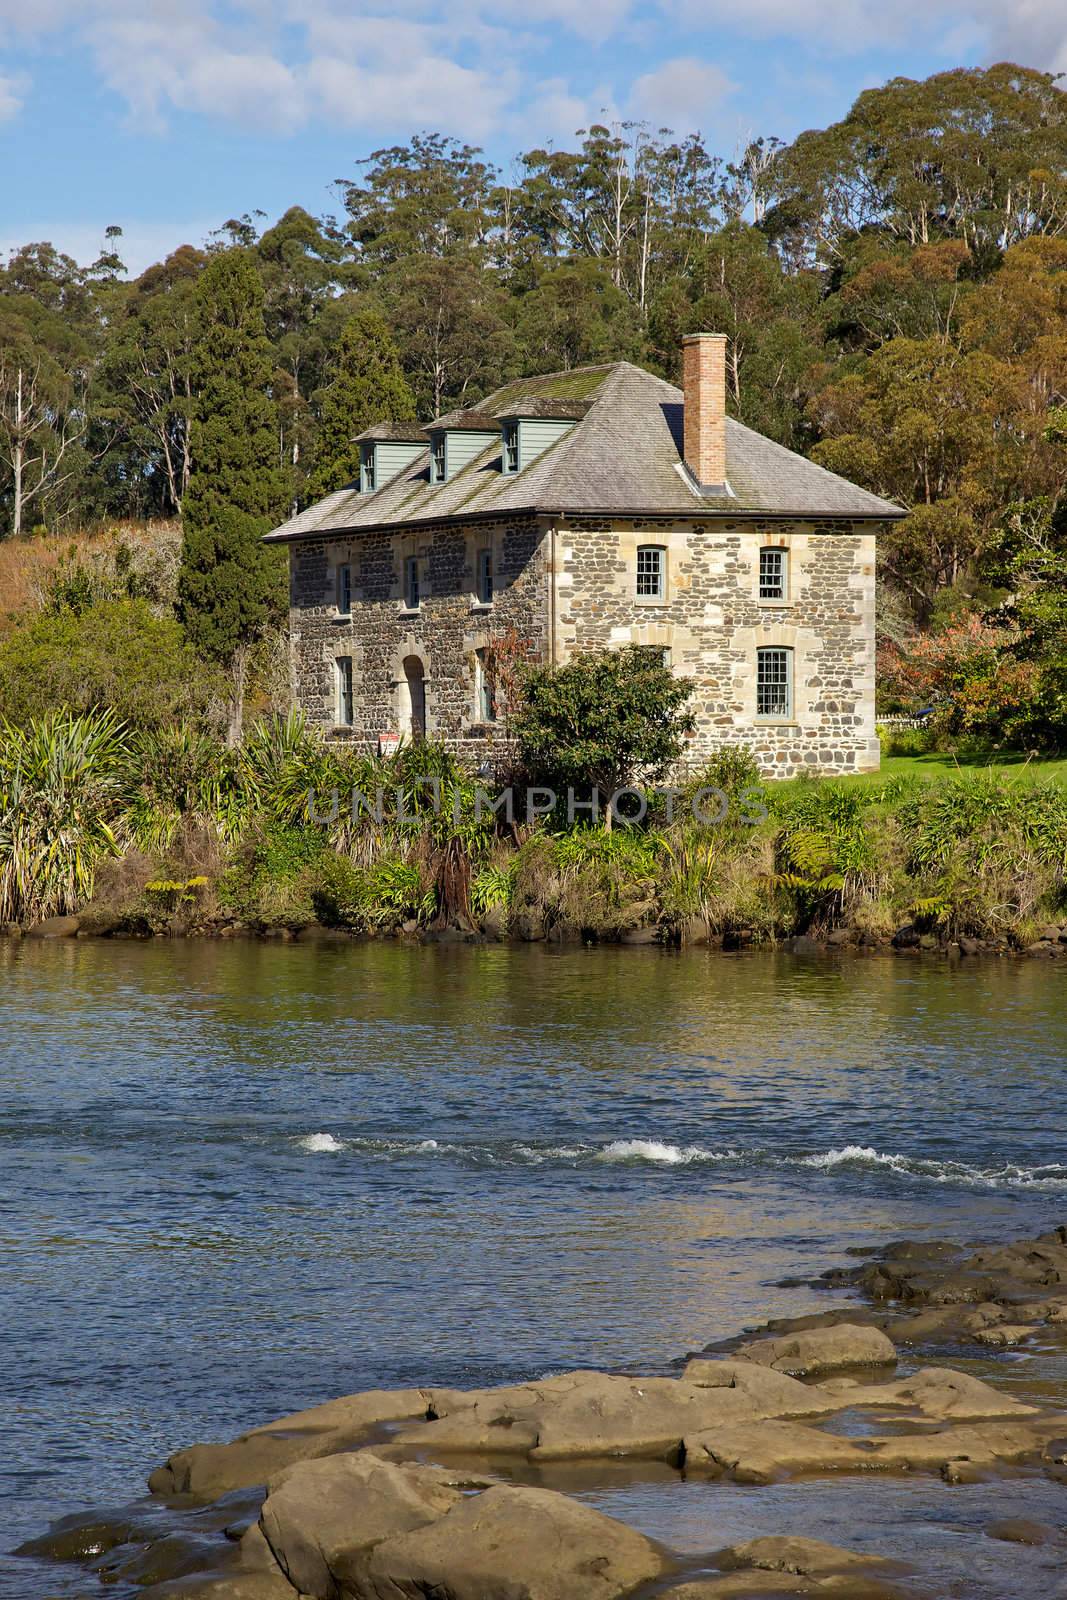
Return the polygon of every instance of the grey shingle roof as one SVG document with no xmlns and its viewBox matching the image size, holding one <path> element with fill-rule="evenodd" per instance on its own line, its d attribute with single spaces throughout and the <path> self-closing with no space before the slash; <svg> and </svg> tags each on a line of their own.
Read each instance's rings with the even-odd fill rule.
<svg viewBox="0 0 1067 1600">
<path fill-rule="evenodd" d="M 355 436 L 352 442 L 389 441 L 426 443 L 427 437 L 425 429 L 416 423 L 391 422 L 387 421 L 374 424 Z"/>
<path fill-rule="evenodd" d="M 482 431 L 493 429 L 497 423 L 496 414 L 485 410 L 477 409 L 458 409 L 441 416 L 426 424 L 426 431 L 437 430 L 459 430 Z"/>
<path fill-rule="evenodd" d="M 322 533 L 528 511 L 582 515 L 709 517 L 778 516 L 851 520 L 888 520 L 904 515 L 903 509 L 860 488 L 729 418 L 726 427 L 727 478 L 733 495 L 708 498 L 698 495 L 681 466 L 683 396 L 679 389 L 627 362 L 516 381 L 482 402 L 477 414 L 497 418 L 525 413 L 523 407 L 536 399 L 591 400 L 586 416 L 519 474 L 500 472 L 500 445 L 495 442 L 453 477 L 440 484 L 429 482 L 429 451 L 371 494 L 346 487 L 294 516 L 265 537 L 281 542 Z"/>
</svg>

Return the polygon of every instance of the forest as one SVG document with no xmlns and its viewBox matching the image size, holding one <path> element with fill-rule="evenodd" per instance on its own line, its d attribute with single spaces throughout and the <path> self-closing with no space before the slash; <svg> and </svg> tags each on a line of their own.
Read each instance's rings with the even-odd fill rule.
<svg viewBox="0 0 1067 1600">
<path fill-rule="evenodd" d="M 44 241 L 27 242 L 0 270 L 0 584 L 7 552 L 45 541 L 53 552 L 34 613 L 0 593 L 0 711 L 17 722 L 47 710 L 26 676 L 48 672 L 57 627 L 83 684 L 93 677 L 86 631 L 111 619 L 110 671 L 124 648 L 154 660 L 165 631 L 182 670 L 145 705 L 118 706 L 132 724 L 191 712 L 189 660 L 204 663 L 203 714 L 213 675 L 270 677 L 261 655 L 283 619 L 284 577 L 257 539 L 274 521 L 352 477 L 351 437 L 374 419 L 428 419 L 518 376 L 625 357 L 675 380 L 680 334 L 706 328 L 729 335 L 729 407 L 744 422 L 910 510 L 881 541 L 879 635 L 882 710 L 937 708 L 946 735 L 1060 749 L 1067 715 L 1067 95 L 1051 74 L 1005 64 L 894 81 L 863 93 L 841 121 L 785 143 L 766 135 L 726 161 L 693 136 L 628 124 L 582 130 L 567 149 L 527 149 L 502 173 L 479 150 L 431 132 L 371 154 L 335 183 L 336 215 L 316 217 L 295 206 L 274 222 L 255 210 L 127 280 L 120 229 L 109 229 L 97 261 L 82 266 Z M 118 525 L 142 530 L 132 543 L 106 536 Z"/>
</svg>

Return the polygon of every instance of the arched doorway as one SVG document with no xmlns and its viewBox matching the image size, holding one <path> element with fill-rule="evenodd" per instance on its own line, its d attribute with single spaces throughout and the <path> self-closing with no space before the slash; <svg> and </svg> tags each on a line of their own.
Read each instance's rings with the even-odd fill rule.
<svg viewBox="0 0 1067 1600">
<path fill-rule="evenodd" d="M 399 685 L 399 731 L 413 742 L 419 742 L 426 737 L 425 672 L 423 662 L 418 656 L 410 655 L 404 658 L 402 665 L 402 675 Z"/>
</svg>

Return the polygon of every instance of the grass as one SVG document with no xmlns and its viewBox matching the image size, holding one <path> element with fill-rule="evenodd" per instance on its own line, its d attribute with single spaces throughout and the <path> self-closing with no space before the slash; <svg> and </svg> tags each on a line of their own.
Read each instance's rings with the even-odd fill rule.
<svg viewBox="0 0 1067 1600">
<path fill-rule="evenodd" d="M 960 773 L 971 774 L 982 771 L 1026 781 L 1052 781 L 1067 787 L 1067 757 L 1031 758 L 1026 753 L 999 752 L 967 756 L 944 753 L 883 757 L 880 771 L 843 779 L 844 782 L 860 784 L 882 783 L 895 778 L 917 778 L 927 781 L 938 781 Z"/>
</svg>

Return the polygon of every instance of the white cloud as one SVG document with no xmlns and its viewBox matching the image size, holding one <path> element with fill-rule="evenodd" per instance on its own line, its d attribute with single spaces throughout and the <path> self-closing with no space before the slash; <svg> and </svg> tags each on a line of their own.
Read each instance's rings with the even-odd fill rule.
<svg viewBox="0 0 1067 1600">
<path fill-rule="evenodd" d="M 0 123 L 13 119 L 21 109 L 28 86 L 28 81 L 23 74 L 13 74 L 0 71 Z"/>
<path fill-rule="evenodd" d="M 706 125 L 733 89 L 719 65 L 721 37 L 775 40 L 786 56 L 793 41 L 825 61 L 874 49 L 925 49 L 946 64 L 967 39 L 972 57 L 1022 60 L 1067 71 L 1067 6 L 1059 0 L 894 0 L 723 0 L 544 0 L 533 14 L 527 0 L 347 0 L 85 0 L 0 0 L 0 45 L 29 40 L 36 46 L 88 50 L 100 79 L 125 104 L 134 127 L 160 131 L 175 113 L 204 116 L 283 136 L 315 123 L 388 132 L 431 126 L 475 140 L 508 131 L 521 140 L 563 138 L 601 113 L 601 100 L 617 103 L 626 115 L 679 128 Z M 609 43 L 617 59 L 641 62 L 631 85 L 620 77 L 613 97 L 588 88 L 591 47 Z M 16 115 L 24 85 L 0 72 L 0 120 Z M 571 58 L 582 51 L 580 95 L 572 87 Z M 659 60 L 682 40 L 686 55 Z"/>
<path fill-rule="evenodd" d="M 717 120 L 721 104 L 737 87 L 717 65 L 691 57 L 683 57 L 665 63 L 635 80 L 630 93 L 629 110 L 632 117 L 670 127 L 680 133 L 706 129 L 712 119 Z"/>
<path fill-rule="evenodd" d="M 373 62 L 365 66 L 323 56 L 314 58 L 300 76 L 307 112 L 338 126 L 388 128 L 439 127 L 469 139 L 483 139 L 496 127 L 507 104 L 517 89 L 517 74 L 506 69 L 494 76 L 483 71 L 471 69 L 441 56 L 425 55 L 401 63 Z"/>
<path fill-rule="evenodd" d="M 1010 59 L 1051 71 L 1067 67 L 1067 11 L 1062 0 L 1017 0 L 1009 6 L 1002 0 L 898 0 L 890 6 L 883 0 L 746 0 L 742 8 L 733 0 L 659 0 L 663 7 L 682 28 L 699 31 L 729 30 L 750 37 L 795 40 L 834 55 L 845 55 L 887 46 L 934 47 L 947 55 L 963 36 L 975 41 L 976 53 L 990 61 Z"/>
</svg>

